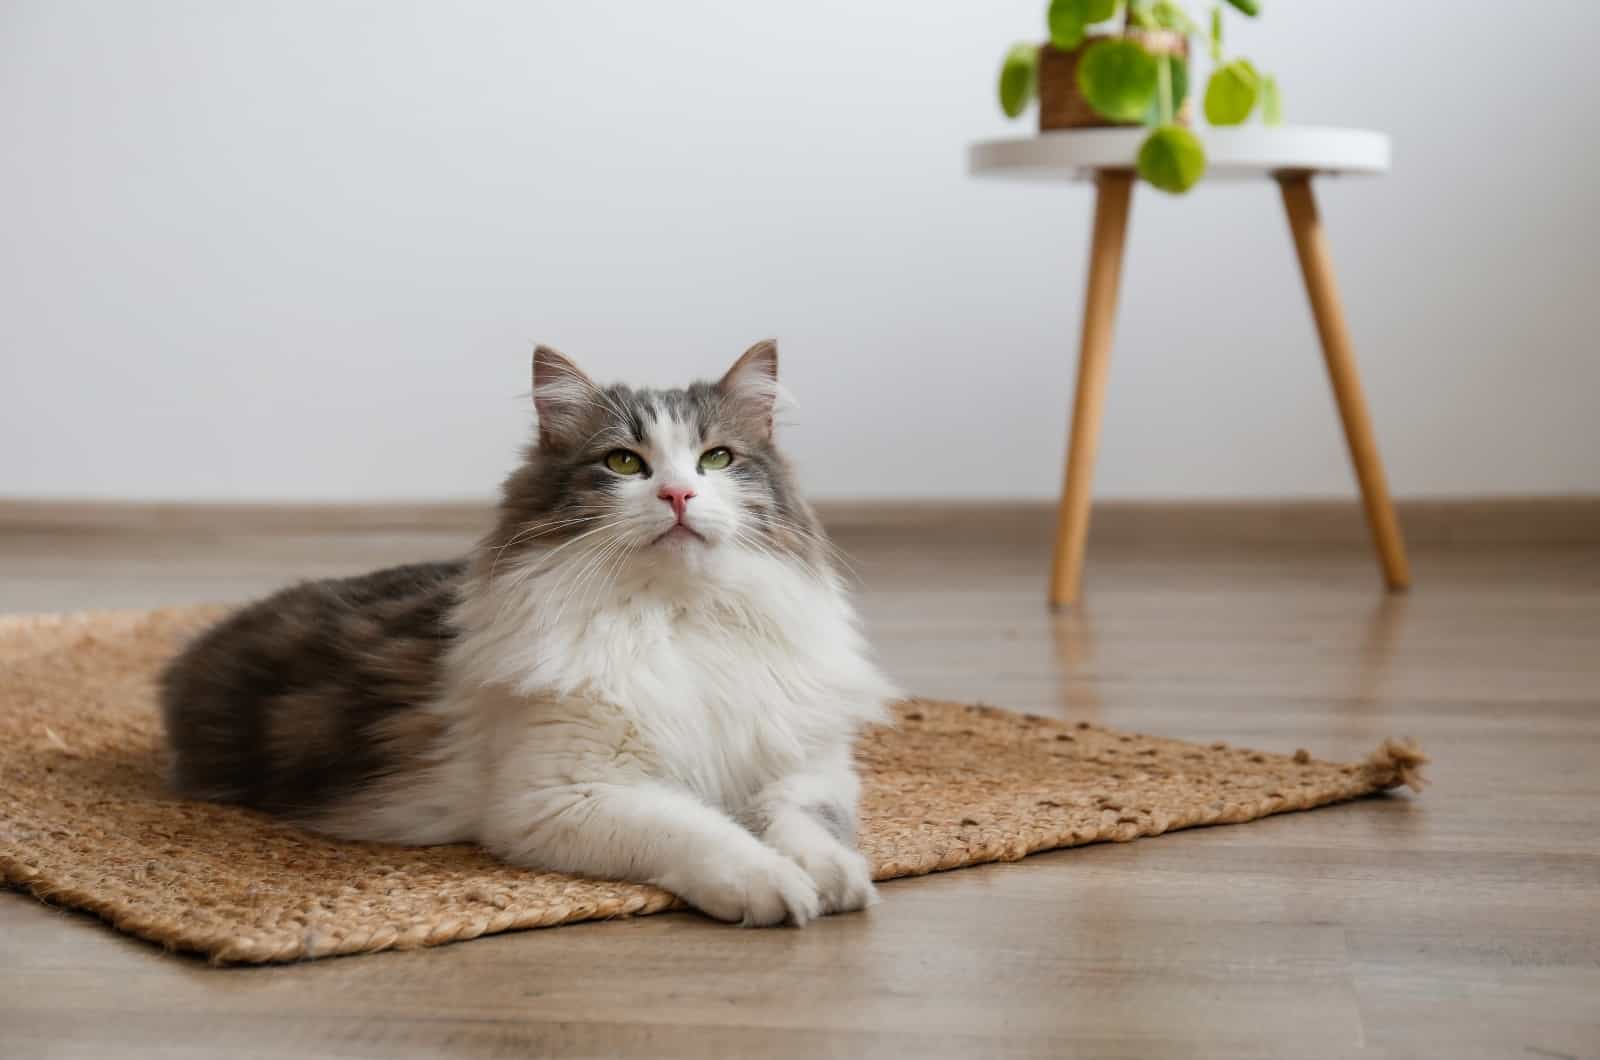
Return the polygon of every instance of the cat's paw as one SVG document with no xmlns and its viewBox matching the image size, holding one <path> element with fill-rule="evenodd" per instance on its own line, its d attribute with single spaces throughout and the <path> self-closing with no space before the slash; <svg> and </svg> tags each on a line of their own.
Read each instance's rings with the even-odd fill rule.
<svg viewBox="0 0 1600 1060">
<path fill-rule="evenodd" d="M 773 851 L 765 851 L 763 855 L 738 865 L 722 867 L 697 879 L 683 882 L 663 880 L 662 884 L 701 911 L 717 919 L 754 927 L 774 925 L 789 921 L 800 927 L 822 914 L 822 903 L 812 877 L 796 863 Z"/>
<path fill-rule="evenodd" d="M 811 858 L 800 864 L 816 883 L 822 900 L 824 914 L 855 911 L 877 903 L 878 897 L 872 881 L 870 865 L 858 851 L 836 844 L 825 856 Z"/>
<path fill-rule="evenodd" d="M 824 914 L 859 910 L 876 903 L 877 898 L 868 861 L 857 851 L 845 846 L 830 836 L 811 834 L 769 834 L 768 841 L 795 861 L 814 882 L 820 897 Z"/>
</svg>

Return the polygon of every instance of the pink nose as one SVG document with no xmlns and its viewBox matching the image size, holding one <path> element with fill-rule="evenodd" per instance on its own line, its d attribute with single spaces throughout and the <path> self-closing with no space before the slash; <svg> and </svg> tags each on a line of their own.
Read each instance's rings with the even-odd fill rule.
<svg viewBox="0 0 1600 1060">
<path fill-rule="evenodd" d="M 658 498 L 670 504 L 678 521 L 682 522 L 688 501 L 696 495 L 694 491 L 686 487 L 662 486 L 657 493 Z"/>
</svg>

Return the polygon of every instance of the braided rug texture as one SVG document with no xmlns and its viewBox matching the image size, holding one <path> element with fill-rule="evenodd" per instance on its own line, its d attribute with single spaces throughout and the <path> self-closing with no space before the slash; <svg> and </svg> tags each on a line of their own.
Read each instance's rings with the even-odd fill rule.
<svg viewBox="0 0 1600 1060">
<path fill-rule="evenodd" d="M 204 606 L 146 612 L 0 618 L 0 878 L 48 902 L 97 914 L 117 929 L 219 962 L 263 963 L 441 944 L 511 930 L 654 912 L 675 906 L 674 897 L 658 888 L 511 868 L 472 846 L 407 848 L 326 840 L 248 810 L 177 800 L 165 791 L 154 677 L 177 645 L 224 610 Z M 1110 840 L 1123 841 L 1185 827 L 1239 822 L 1357 797 L 1403 784 L 1420 787 L 1421 753 L 1391 740 L 1360 764 L 1321 763 L 1303 751 L 1287 756 L 1149 737 L 976 706 L 910 699 L 897 707 L 899 724 L 867 733 L 858 747 L 864 781 L 861 846 L 881 880 L 1022 857 L 1037 851 Z"/>
</svg>

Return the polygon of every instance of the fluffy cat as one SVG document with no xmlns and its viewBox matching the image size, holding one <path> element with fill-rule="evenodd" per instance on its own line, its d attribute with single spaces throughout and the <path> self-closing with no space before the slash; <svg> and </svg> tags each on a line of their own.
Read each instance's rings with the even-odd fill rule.
<svg viewBox="0 0 1600 1060">
<path fill-rule="evenodd" d="M 339 837 L 421 845 L 474 840 L 515 865 L 659 884 L 715 918 L 762 926 L 860 908 L 875 900 L 867 863 L 853 847 L 858 789 L 851 744 L 860 725 L 881 720 L 893 688 L 872 662 L 822 531 L 772 438 L 778 387 L 775 343 L 750 348 L 720 381 L 666 391 L 597 385 L 563 355 L 541 346 L 532 360 L 538 438 L 504 486 L 496 526 L 464 561 L 398 567 L 365 576 L 300 584 L 236 612 L 194 642 L 163 674 L 161 701 L 180 794 L 256 807 Z"/>
</svg>

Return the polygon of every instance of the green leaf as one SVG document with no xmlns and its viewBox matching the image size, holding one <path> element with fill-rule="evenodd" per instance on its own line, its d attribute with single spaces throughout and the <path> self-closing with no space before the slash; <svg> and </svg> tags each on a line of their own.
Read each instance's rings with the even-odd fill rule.
<svg viewBox="0 0 1600 1060">
<path fill-rule="evenodd" d="M 1048 10 L 1047 21 L 1051 45 L 1064 52 L 1075 50 L 1083 41 L 1087 26 L 1077 9 L 1079 5 L 1072 0 L 1052 0 Z"/>
<path fill-rule="evenodd" d="M 1007 54 L 1003 62 L 998 81 L 998 92 L 1000 104 L 1007 117 L 1014 119 L 1022 114 L 1036 95 L 1039 45 L 1022 43 L 1014 46 Z"/>
<path fill-rule="evenodd" d="M 1207 166 L 1203 145 L 1189 130 L 1170 124 L 1154 130 L 1142 145 L 1137 158 L 1137 173 L 1155 187 L 1173 194 L 1185 193 L 1201 178 Z"/>
<path fill-rule="evenodd" d="M 1115 121 L 1139 121 L 1151 103 L 1157 88 L 1158 66 L 1156 58 L 1132 40 L 1116 38 L 1097 41 L 1086 50 L 1077 66 L 1078 86 L 1084 97 L 1099 114 Z"/>
<path fill-rule="evenodd" d="M 1220 64 L 1222 60 L 1223 30 L 1221 7 L 1215 5 L 1211 9 L 1210 18 L 1209 55 L 1213 64 Z"/>
<path fill-rule="evenodd" d="M 1118 0 L 1085 0 L 1085 6 L 1088 13 L 1087 20 L 1091 23 L 1109 20 L 1117 14 Z"/>
<path fill-rule="evenodd" d="M 1207 120 L 1214 125 L 1223 126 L 1239 124 L 1246 120 L 1256 103 L 1261 81 L 1260 77 L 1248 60 L 1238 59 L 1225 64 L 1214 70 L 1208 83 L 1204 99 L 1204 109 Z"/>
<path fill-rule="evenodd" d="M 1257 0 L 1226 0 L 1229 4 L 1244 14 L 1253 17 L 1259 15 L 1261 8 Z"/>
<path fill-rule="evenodd" d="M 1262 79 L 1261 91 L 1262 119 L 1265 125 L 1274 126 L 1282 124 L 1283 119 L 1281 95 L 1275 77 L 1268 75 Z"/>
<path fill-rule="evenodd" d="M 1117 0 L 1052 0 L 1049 6 L 1047 20 L 1052 44 L 1060 50 L 1067 51 L 1075 49 L 1083 42 L 1088 25 L 1109 19 L 1115 14 Z"/>
<path fill-rule="evenodd" d="M 1167 65 L 1170 79 L 1172 108 L 1176 112 L 1188 97 L 1188 85 L 1189 63 L 1182 55 L 1164 55 L 1157 57 L 1158 64 L 1163 63 Z M 1163 123 L 1163 117 L 1160 113 L 1160 98 L 1153 98 L 1144 116 L 1144 124 L 1155 126 Z"/>
<path fill-rule="evenodd" d="M 1151 14 L 1157 26 L 1188 36 L 1199 33 L 1199 28 L 1189 16 L 1186 10 L 1175 0 L 1157 0 Z"/>
</svg>

